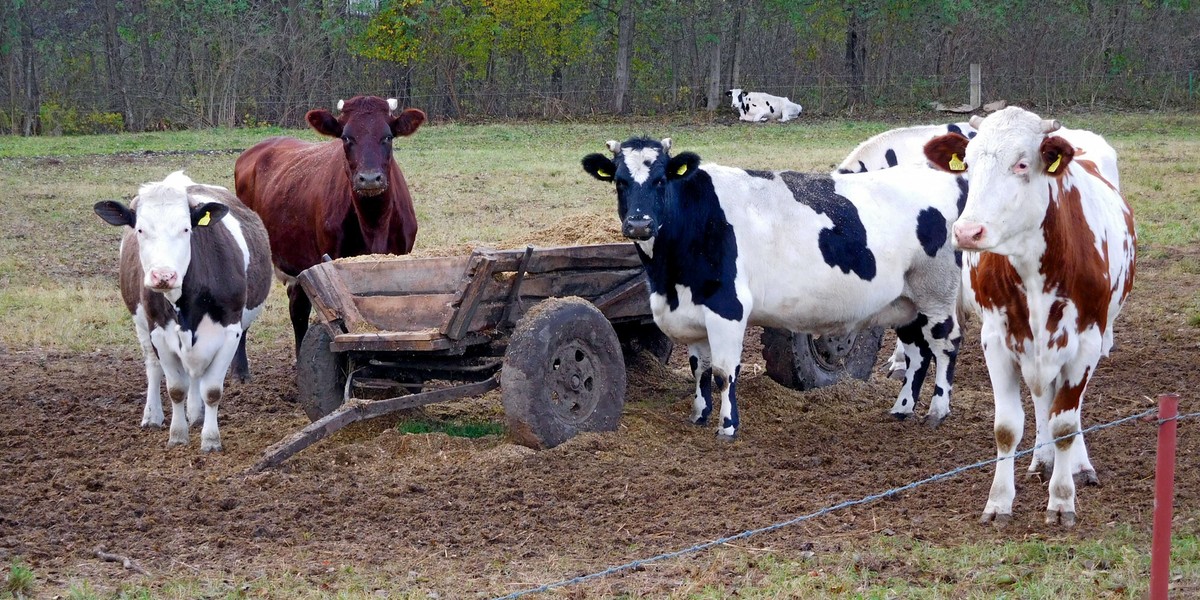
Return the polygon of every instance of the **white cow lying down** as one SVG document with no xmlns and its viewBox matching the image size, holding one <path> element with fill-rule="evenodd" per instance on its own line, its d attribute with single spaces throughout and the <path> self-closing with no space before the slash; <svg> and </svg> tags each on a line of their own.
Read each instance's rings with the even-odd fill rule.
<svg viewBox="0 0 1200 600">
<path fill-rule="evenodd" d="M 752 122 L 763 122 L 776 120 L 784 122 L 797 118 L 802 110 L 802 105 L 790 101 L 787 97 L 783 97 L 757 92 L 747 92 L 738 87 L 730 90 L 725 93 L 731 100 L 732 107 L 738 111 L 740 120 Z"/>
</svg>

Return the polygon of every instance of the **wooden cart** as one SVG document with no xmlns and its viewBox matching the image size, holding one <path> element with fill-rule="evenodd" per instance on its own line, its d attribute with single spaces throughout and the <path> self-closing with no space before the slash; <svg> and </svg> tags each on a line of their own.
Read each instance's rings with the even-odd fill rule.
<svg viewBox="0 0 1200 600">
<path fill-rule="evenodd" d="M 581 431 L 615 430 L 624 402 L 626 379 L 623 351 L 649 350 L 665 362 L 673 346 L 652 322 L 644 269 L 632 243 L 513 250 L 476 250 L 466 257 L 416 258 L 378 255 L 325 262 L 301 273 L 298 280 L 312 301 L 319 321 L 311 326 L 300 347 L 297 368 L 298 400 L 314 423 L 269 448 L 254 469 L 268 468 L 354 421 L 438 402 L 481 394 L 500 385 L 510 433 L 518 442 L 535 447 L 553 447 Z"/>
</svg>

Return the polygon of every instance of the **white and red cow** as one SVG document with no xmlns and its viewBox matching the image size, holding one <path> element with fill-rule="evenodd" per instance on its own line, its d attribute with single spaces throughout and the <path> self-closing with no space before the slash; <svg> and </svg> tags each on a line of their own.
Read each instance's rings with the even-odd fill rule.
<svg viewBox="0 0 1200 600">
<path fill-rule="evenodd" d="M 979 132 L 972 141 L 952 134 L 930 141 L 925 151 L 931 162 L 945 170 L 966 173 L 971 183 L 965 209 L 954 225 L 954 244 L 967 252 L 963 272 L 964 300 L 982 316 L 981 340 L 995 398 L 994 433 L 1000 460 L 981 520 L 1001 524 L 1010 520 L 1015 492 L 1013 454 L 1023 435 L 1024 415 L 1019 384 L 1023 379 L 1033 398 L 1038 445 L 1067 435 L 1072 437 L 1035 450 L 1029 469 L 1030 476 L 1051 472 L 1046 522 L 1072 526 L 1076 518 L 1074 474 L 1092 483 L 1097 480 L 1080 433 L 1083 393 L 1101 357 L 1107 355 L 1113 344 L 1113 324 L 1134 282 L 1136 237 L 1131 209 L 1118 190 L 1115 151 L 1098 135 L 1076 130 L 1065 136 L 1053 135 L 1061 125 L 1014 106 L 982 119 L 972 119 Z"/>
<path fill-rule="evenodd" d="M 777 121 L 784 122 L 797 118 L 802 110 L 802 106 L 791 101 L 786 97 L 782 97 L 759 92 L 747 92 L 739 88 L 727 90 L 726 94 L 731 100 L 731 106 L 738 111 L 740 121 L 757 122 Z"/>
<path fill-rule="evenodd" d="M 736 395 L 745 328 L 753 324 L 816 334 L 844 333 L 874 326 L 892 326 L 913 351 L 906 379 L 892 412 L 898 416 L 911 415 L 931 362 L 936 358 L 935 390 L 925 419 L 934 425 L 949 415 L 953 367 L 960 337 L 955 313 L 960 276 L 949 238 L 959 199 L 967 191 L 961 179 L 924 167 L 899 167 L 878 172 L 836 176 L 748 170 L 705 164 L 691 151 L 670 157 L 670 140 L 633 139 L 607 142 L 613 158 L 594 153 L 582 159 L 584 169 L 601 181 L 615 182 L 623 234 L 635 241 L 649 278 L 651 309 L 657 325 L 674 341 L 687 344 L 697 388 L 691 418 L 697 425 L 707 421 L 715 398 L 720 398 L 719 436 L 733 438 L 739 424 Z"/>
<path fill-rule="evenodd" d="M 101 201 L 93 209 L 106 223 L 125 227 L 120 250 L 120 286 L 124 302 L 132 315 L 145 358 L 147 389 L 142 425 L 161 427 L 164 419 L 159 386 L 164 375 L 172 408 L 169 447 L 188 443 L 188 427 L 202 416 L 201 451 L 222 450 L 217 417 L 225 376 L 236 355 L 236 373 L 243 382 L 250 375 L 245 350 L 245 332 L 262 308 L 271 286 L 271 263 L 267 233 L 260 219 L 225 188 L 197 184 L 179 171 L 158 182 L 144 184 L 128 207 L 117 201 Z"/>
</svg>

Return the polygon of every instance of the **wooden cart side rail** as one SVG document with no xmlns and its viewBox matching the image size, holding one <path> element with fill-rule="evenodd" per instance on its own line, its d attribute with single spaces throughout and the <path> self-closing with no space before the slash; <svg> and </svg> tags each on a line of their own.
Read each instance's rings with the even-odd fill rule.
<svg viewBox="0 0 1200 600">
<path fill-rule="evenodd" d="M 301 272 L 297 280 L 309 298 L 321 321 L 325 323 L 332 323 L 340 321 L 349 329 L 353 330 L 366 327 L 367 323 L 353 302 L 352 297 L 335 270 L 329 267 L 332 263 L 324 263 Z"/>
</svg>

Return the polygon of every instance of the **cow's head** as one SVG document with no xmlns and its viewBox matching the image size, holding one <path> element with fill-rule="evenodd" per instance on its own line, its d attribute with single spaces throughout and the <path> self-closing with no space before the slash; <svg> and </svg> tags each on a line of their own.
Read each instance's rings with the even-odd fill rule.
<svg viewBox="0 0 1200 600">
<path fill-rule="evenodd" d="M 661 142 L 645 138 L 633 138 L 623 143 L 608 140 L 607 147 L 613 155 L 612 159 L 598 153 L 586 155 L 582 161 L 584 170 L 600 181 L 615 182 L 618 198 L 618 215 L 622 222 L 622 234 L 638 242 L 652 240 L 668 217 L 669 201 L 673 193 L 670 183 L 687 179 L 695 173 L 701 158 L 693 152 L 684 152 L 672 158 L 669 154 L 671 139 L 666 137 Z"/>
<path fill-rule="evenodd" d="M 1050 200 L 1048 185 L 1065 174 L 1074 154 L 1072 146 L 1061 137 L 1049 135 L 1061 127 L 1058 121 L 1044 119 L 1019 107 L 1009 107 L 984 118 L 973 116 L 970 124 L 979 131 L 970 141 L 961 135 L 949 134 L 932 139 L 925 147 L 926 156 L 934 166 L 953 173 L 967 175 L 970 184 L 965 208 L 954 226 L 954 243 L 958 248 L 1009 254 L 1022 248 L 1031 234 L 1041 236 L 1040 227 Z"/>
<path fill-rule="evenodd" d="M 743 99 L 746 94 L 741 88 L 734 88 L 727 91 L 725 95 L 730 98 L 731 106 L 739 111 L 743 109 Z"/>
<path fill-rule="evenodd" d="M 195 184 L 181 172 L 174 172 L 163 181 L 144 184 L 128 207 L 117 201 L 101 201 L 94 205 L 94 212 L 109 224 L 130 227 L 135 231 L 145 287 L 153 291 L 165 293 L 176 300 L 191 261 L 193 228 L 214 227 L 228 212 L 228 206 L 215 202 L 198 203 L 190 201 L 187 187 Z"/>
<path fill-rule="evenodd" d="M 385 99 L 373 96 L 357 96 L 347 101 L 338 101 L 339 116 L 335 118 L 330 111 L 322 109 L 311 110 L 306 115 L 306 119 L 313 129 L 324 135 L 341 139 L 343 143 L 346 173 L 355 192 L 361 196 L 376 196 L 385 192 L 388 187 L 389 164 L 392 159 L 392 141 L 395 136 L 407 136 L 415 132 L 426 119 L 425 113 L 417 109 L 409 108 L 394 117 L 391 113 L 399 106 L 395 99 Z"/>
</svg>

